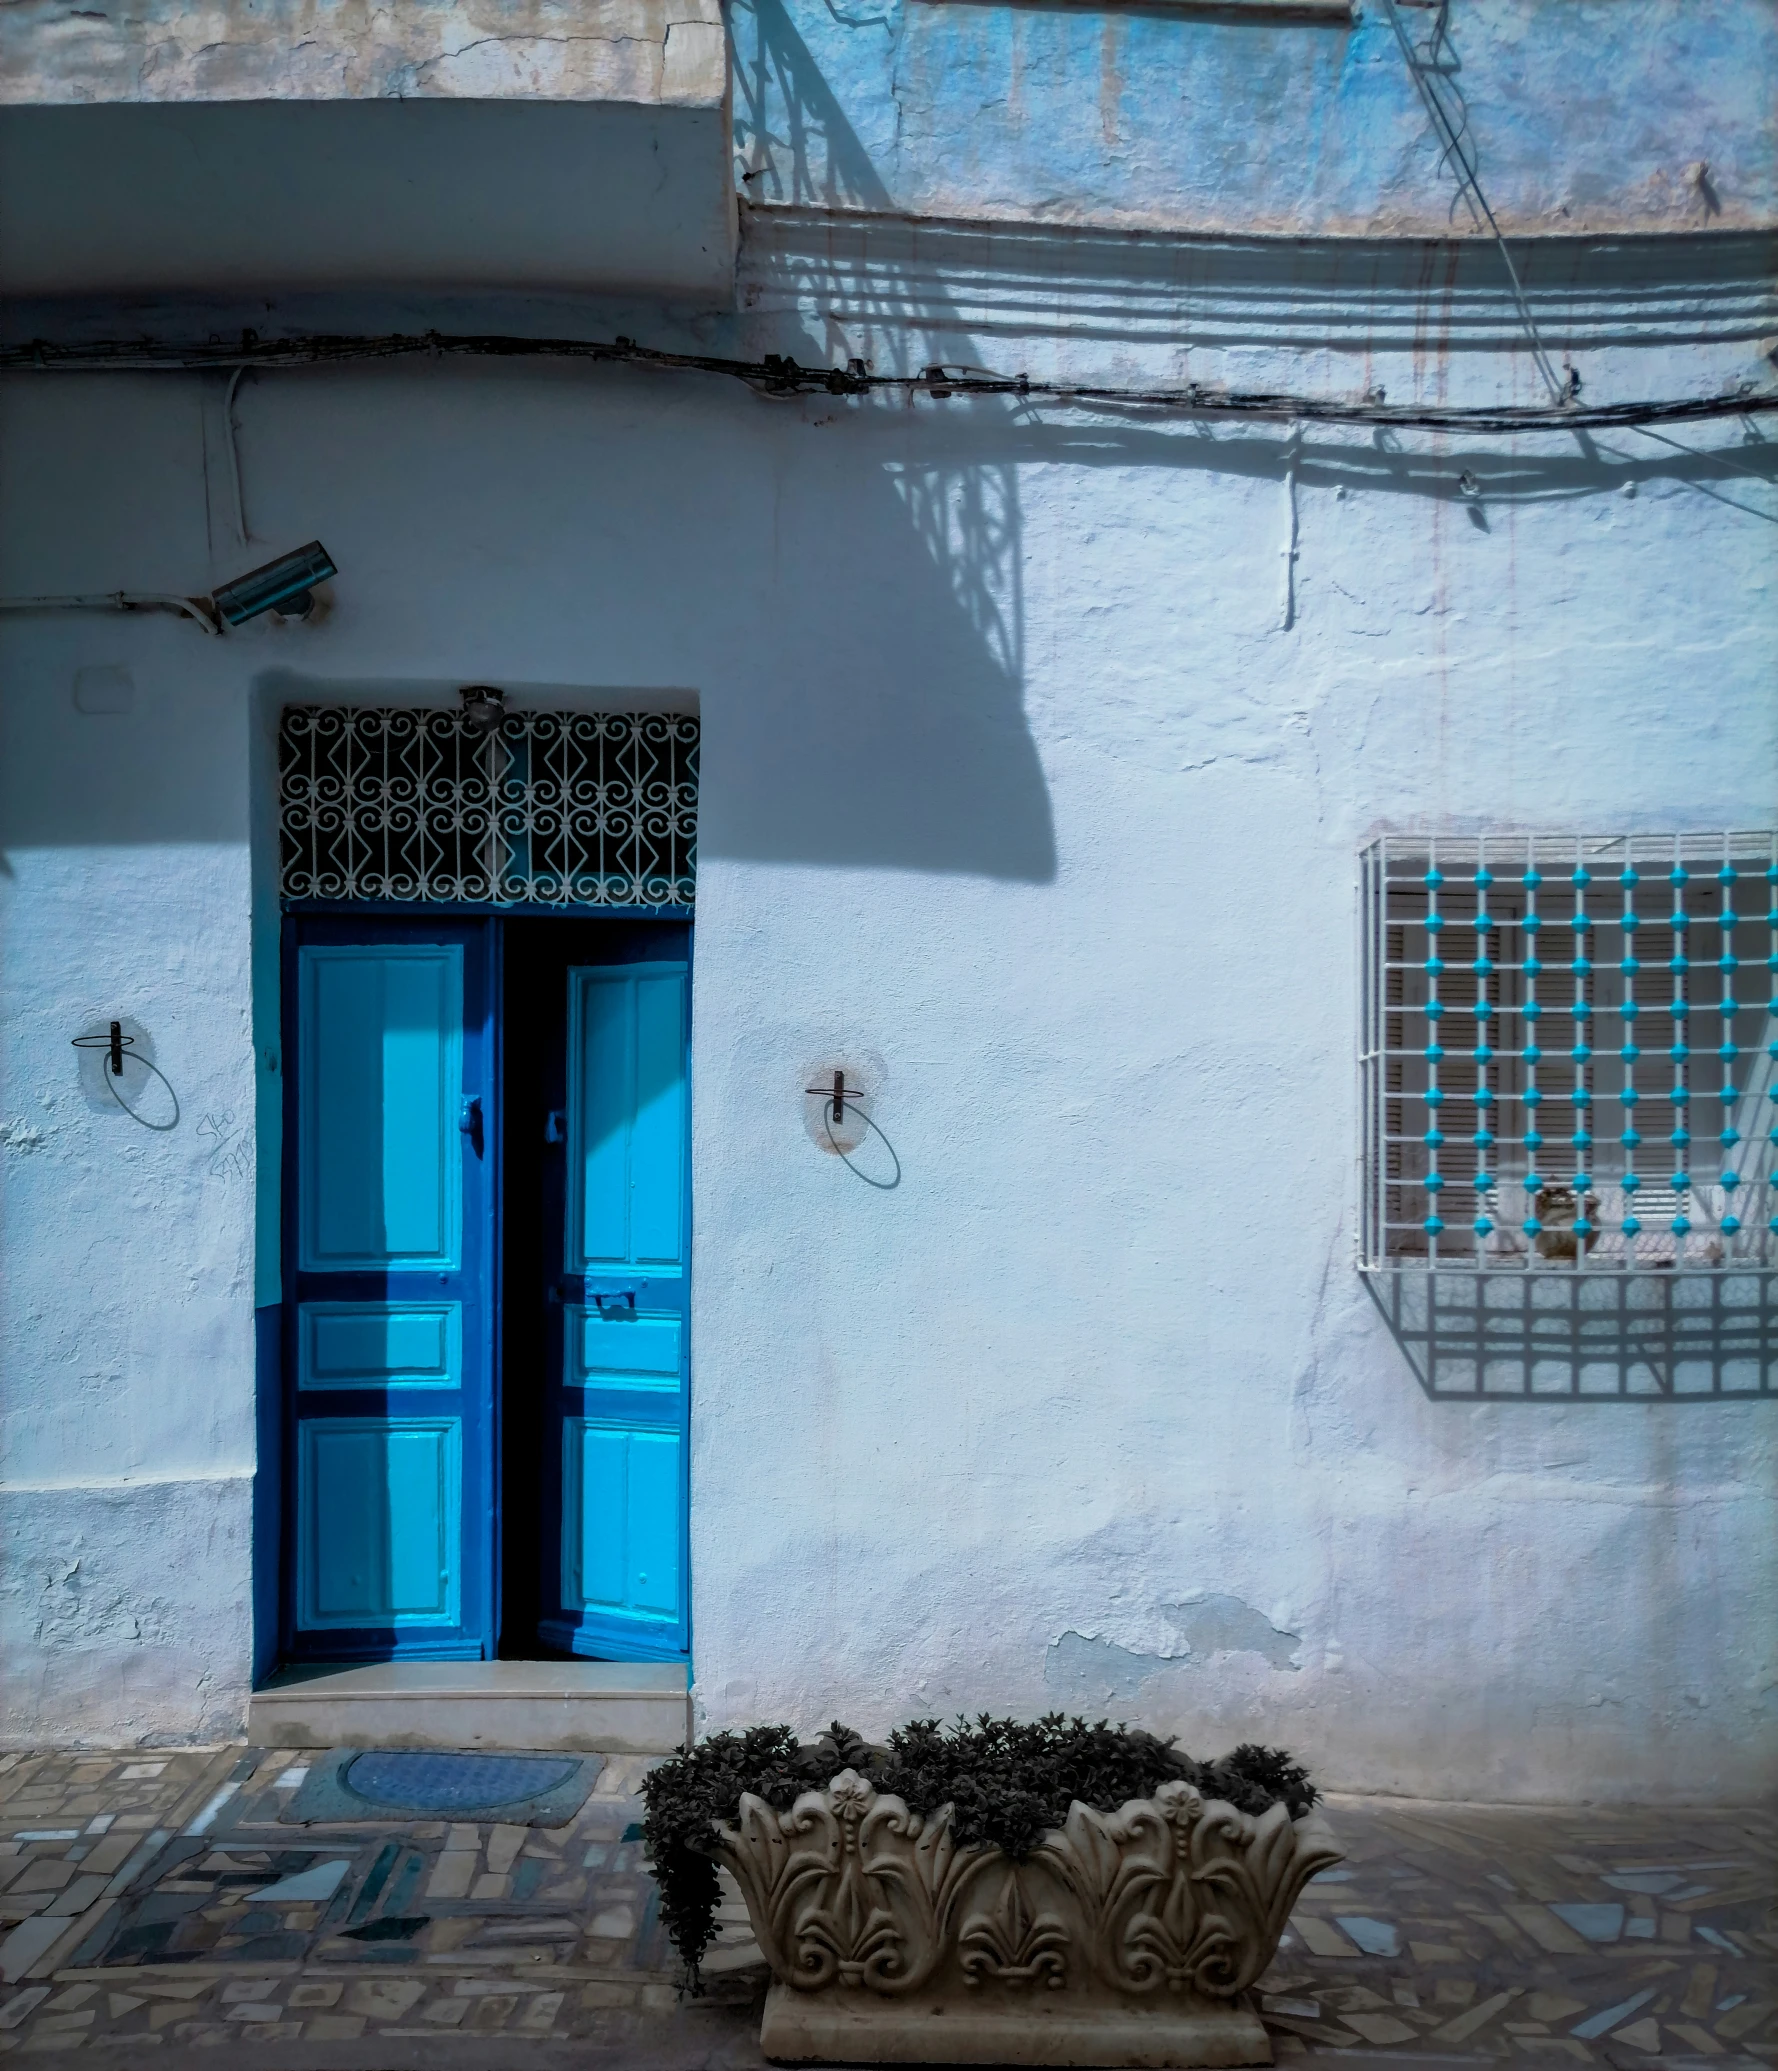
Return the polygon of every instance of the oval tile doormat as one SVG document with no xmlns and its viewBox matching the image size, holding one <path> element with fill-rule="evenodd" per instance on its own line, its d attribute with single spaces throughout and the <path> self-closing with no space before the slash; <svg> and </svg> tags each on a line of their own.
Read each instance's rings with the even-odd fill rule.
<svg viewBox="0 0 1778 2071">
<path fill-rule="evenodd" d="M 338 1749 L 311 1757 L 309 1773 L 280 1819 L 286 1823 L 354 1824 L 372 1820 L 431 1818 L 544 1826 L 566 1825 L 580 1811 L 605 1763 L 603 1756 L 585 1755 Z"/>
</svg>

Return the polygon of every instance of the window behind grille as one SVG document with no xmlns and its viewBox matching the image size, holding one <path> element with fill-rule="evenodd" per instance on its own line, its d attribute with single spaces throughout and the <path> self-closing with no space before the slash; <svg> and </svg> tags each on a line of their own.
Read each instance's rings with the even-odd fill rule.
<svg viewBox="0 0 1778 2071">
<path fill-rule="evenodd" d="M 1778 1134 L 1778 834 L 1733 832 L 1682 836 L 1385 838 L 1363 857 L 1365 1008 L 1361 1055 L 1365 1163 L 1361 1252 L 1365 1264 L 1574 1269 L 1725 1266 L 1778 1262 L 1773 1140 Z"/>
</svg>

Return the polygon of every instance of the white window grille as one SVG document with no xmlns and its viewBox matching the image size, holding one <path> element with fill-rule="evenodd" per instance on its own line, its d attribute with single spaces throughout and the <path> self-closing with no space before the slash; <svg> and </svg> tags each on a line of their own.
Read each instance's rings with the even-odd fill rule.
<svg viewBox="0 0 1778 2071">
<path fill-rule="evenodd" d="M 550 906 L 685 907 L 694 902 L 700 735 L 696 716 L 658 713 L 509 712 L 489 731 L 476 731 L 458 709 L 287 707 L 280 728 L 280 878 L 285 899 Z"/>
<path fill-rule="evenodd" d="M 1366 1269 L 1451 1268 L 1545 1272 L 1758 1268 L 1778 1265 L 1778 832 L 1679 835 L 1385 837 L 1362 857 L 1363 1022 L 1361 1263 Z"/>
</svg>

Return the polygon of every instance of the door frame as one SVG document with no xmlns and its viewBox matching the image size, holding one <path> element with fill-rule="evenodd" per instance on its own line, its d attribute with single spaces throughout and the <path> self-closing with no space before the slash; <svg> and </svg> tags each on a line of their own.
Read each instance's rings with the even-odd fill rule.
<svg viewBox="0 0 1778 2071">
<path fill-rule="evenodd" d="M 396 941 L 400 930 L 485 923 L 487 1097 L 483 1117 L 490 1230 L 482 1264 L 487 1322 L 486 1471 L 489 1530 L 481 1578 L 484 1643 L 475 1651 L 459 1645 L 403 1647 L 403 1659 L 493 1658 L 501 1653 L 504 1624 L 505 1359 L 506 1231 L 507 1226 L 506 921 L 684 922 L 688 991 L 686 1051 L 685 1235 L 688 1290 L 684 1392 L 681 1532 L 685 1582 L 685 1652 L 632 1652 L 599 1658 L 690 1661 L 692 1645 L 690 1566 L 691 1363 L 689 1289 L 696 1217 L 691 1185 L 691 990 L 695 982 L 695 911 L 690 905 L 529 907 L 462 902 L 286 900 L 281 907 L 278 963 L 282 1134 L 278 1195 L 282 1310 L 276 1423 L 282 1456 L 276 1473 L 281 1495 L 277 1542 L 278 1666 L 325 1659 L 369 1661 L 392 1658 L 392 1648 L 326 1651 L 299 1639 L 295 1621 L 298 1553 L 297 1301 L 300 1055 L 297 951 L 307 924 L 337 922 L 353 929 L 385 924 Z"/>
</svg>

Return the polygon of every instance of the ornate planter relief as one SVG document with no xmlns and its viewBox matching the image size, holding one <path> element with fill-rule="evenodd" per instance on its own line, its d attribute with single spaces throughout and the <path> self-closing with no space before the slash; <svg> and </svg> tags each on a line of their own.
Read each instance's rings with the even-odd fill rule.
<svg viewBox="0 0 1778 2071">
<path fill-rule="evenodd" d="M 1176 1781 L 1107 1815 L 1078 1804 L 1022 1864 L 990 1846 L 956 1844 L 950 1806 L 924 1818 L 848 1769 L 780 1814 L 754 1795 L 742 1796 L 737 1825 L 719 1829 L 721 1855 L 744 1892 L 757 1941 L 774 1974 L 760 2038 L 767 2054 L 778 2059 L 1168 2067 L 1271 2063 L 1270 2042 L 1245 1996 L 1269 1963 L 1302 1886 L 1343 1854 L 1317 1813 L 1293 1821 L 1282 1804 L 1254 1818 Z"/>
</svg>

